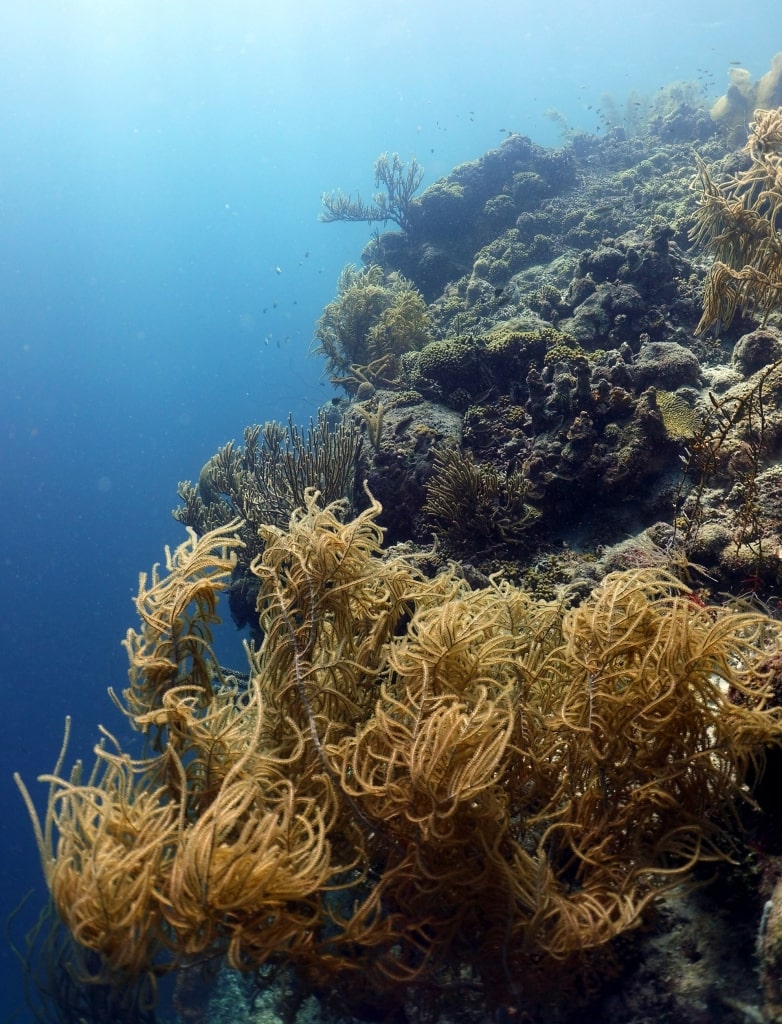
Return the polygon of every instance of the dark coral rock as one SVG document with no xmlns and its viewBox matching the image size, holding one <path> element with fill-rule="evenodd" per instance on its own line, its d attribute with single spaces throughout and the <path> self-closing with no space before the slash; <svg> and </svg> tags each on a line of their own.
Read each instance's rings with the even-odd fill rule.
<svg viewBox="0 0 782 1024">
<path fill-rule="evenodd" d="M 602 481 L 608 491 L 618 490 L 627 494 L 638 493 L 637 488 L 664 470 L 671 447 L 667 437 L 662 417 L 657 407 L 655 393 L 650 389 L 643 393 L 636 404 L 633 418 L 623 431 L 621 445 L 614 464 L 607 468 Z"/>
<path fill-rule="evenodd" d="M 470 205 L 463 186 L 449 179 L 442 179 L 429 186 L 411 205 L 410 216 L 412 233 L 415 238 L 435 242 L 449 242 L 454 236 L 458 226 L 470 212 Z"/>
<path fill-rule="evenodd" d="M 625 359 L 614 350 L 606 354 L 604 359 L 599 362 L 599 369 L 609 383 L 617 388 L 628 390 L 633 388 L 633 380 L 630 367 Z"/>
<path fill-rule="evenodd" d="M 493 385 L 502 393 L 509 393 L 513 388 L 514 383 L 520 383 L 524 381 L 531 365 L 542 365 L 548 348 L 558 344 L 566 344 L 570 340 L 552 328 L 544 327 L 537 331 L 520 329 L 512 321 L 496 328 L 482 337 L 486 347 L 484 361 Z"/>
<path fill-rule="evenodd" d="M 500 396 L 495 402 L 476 405 L 471 405 L 464 416 L 463 427 L 463 437 L 464 445 L 479 457 L 501 458 L 506 464 L 516 459 L 527 451 L 529 443 L 524 433 L 524 427 L 528 420 L 524 407 L 514 402 L 507 396 Z"/>
<path fill-rule="evenodd" d="M 530 242 L 539 230 L 539 218 L 531 213 L 522 212 L 518 217 L 515 224 L 519 239 L 524 242 Z"/>
<path fill-rule="evenodd" d="M 581 342 L 596 347 L 615 341 L 615 336 L 610 333 L 614 328 L 624 341 L 627 335 L 636 336 L 649 327 L 647 318 L 648 308 L 647 303 L 639 289 L 629 280 L 601 280 L 596 289 L 574 308 L 572 318 L 563 325 L 569 331 Z M 600 276 L 619 274 L 629 266 L 625 255 L 617 249 L 605 248 L 598 250 L 604 263 L 594 261 L 597 253 L 588 254 L 589 259 L 582 259 L 578 271 L 589 270 Z M 575 278 L 567 297 L 570 303 L 587 289 L 585 283 L 593 280 L 592 276 Z M 622 261 L 617 268 L 617 259 Z"/>
<path fill-rule="evenodd" d="M 652 224 L 649 229 L 648 236 L 656 252 L 663 254 L 667 254 L 669 250 L 668 242 L 675 236 L 675 229 L 666 221 L 662 218 L 657 218 Z"/>
<path fill-rule="evenodd" d="M 644 312 L 646 307 L 641 295 L 633 285 L 626 283 L 613 284 L 607 282 L 603 287 L 601 297 L 602 303 L 608 307 L 612 316 L 623 315 L 630 317 L 635 317 L 640 315 Z"/>
<path fill-rule="evenodd" d="M 371 452 L 367 473 L 367 483 L 372 493 L 382 504 L 381 524 L 386 531 L 386 543 L 394 543 L 414 538 L 428 543 L 432 530 L 422 522 L 420 511 L 426 496 L 425 486 L 430 476 L 436 447 L 444 443 L 458 444 L 461 438 L 461 415 L 443 405 L 422 400 L 396 405 L 396 394 L 389 392 L 378 392 L 385 409 L 383 444 Z"/>
<path fill-rule="evenodd" d="M 515 204 L 510 195 L 500 194 L 489 199 L 484 206 L 484 215 L 495 230 L 503 230 L 514 225 L 517 213 Z"/>
<path fill-rule="evenodd" d="M 534 209 L 550 191 L 550 187 L 544 178 L 532 171 L 522 171 L 513 175 L 511 187 L 511 193 L 517 209 L 523 211 Z"/>
<path fill-rule="evenodd" d="M 682 386 L 699 386 L 701 379 L 700 363 L 692 351 L 674 342 L 650 342 L 642 345 L 640 352 L 629 369 L 630 375 L 636 390 L 641 391 L 652 385 L 667 390 L 673 390 Z"/>
<path fill-rule="evenodd" d="M 549 322 L 553 322 L 558 319 L 564 307 L 562 297 L 558 289 L 551 285 L 543 284 L 527 297 L 526 301 L 530 308 L 545 320 Z"/>
<path fill-rule="evenodd" d="M 597 249 L 585 252 L 579 260 L 578 269 L 579 277 L 589 275 L 597 282 L 606 281 L 614 278 L 625 261 L 625 254 L 618 249 L 604 244 Z"/>
<path fill-rule="evenodd" d="M 782 357 L 782 334 L 778 331 L 768 327 L 761 327 L 741 337 L 736 343 L 733 353 L 733 363 L 744 375 L 749 376 L 758 370 Z"/>
<path fill-rule="evenodd" d="M 574 154 L 571 149 L 563 149 L 549 150 L 536 145 L 532 154 L 531 164 L 532 168 L 541 178 L 545 180 L 552 192 L 558 192 L 565 188 L 574 185 L 577 179 L 577 167 Z"/>
<path fill-rule="evenodd" d="M 572 279 L 569 286 L 563 303 L 572 310 L 583 302 L 590 295 L 597 289 L 594 280 L 590 278 L 580 276 Z"/>
<path fill-rule="evenodd" d="M 625 284 L 633 287 L 640 298 L 640 302 L 633 296 L 631 301 L 611 298 L 612 292 L 603 292 L 602 303 L 612 315 L 622 314 L 630 316 L 636 321 L 631 327 L 633 333 L 653 329 L 654 322 L 666 319 L 661 315 L 652 316 L 649 323 L 642 323 L 639 315 L 653 305 L 671 306 L 679 297 L 679 285 L 688 278 L 689 270 L 679 250 L 669 242 L 674 229 L 663 218 L 656 218 L 643 238 L 637 230 L 632 230 L 582 254 L 578 264 L 578 281 L 593 281 L 604 286 Z M 575 310 L 579 303 L 583 285 L 576 289 L 575 282 L 571 285 L 572 295 L 568 296 L 568 304 Z M 696 308 L 688 294 L 689 300 L 677 314 L 679 318 L 690 320 Z M 594 321 L 594 315 L 586 309 L 581 319 Z"/>
<path fill-rule="evenodd" d="M 588 347 L 594 347 L 606 337 L 612 325 L 609 309 L 603 300 L 605 295 L 598 289 L 587 297 L 575 310 L 572 318 L 565 322 L 566 329 L 582 344 Z"/>
<path fill-rule="evenodd" d="M 533 237 L 529 252 L 529 257 L 533 260 L 543 262 L 551 258 L 555 250 L 556 246 L 554 240 L 545 234 L 539 233 Z"/>
<path fill-rule="evenodd" d="M 662 141 L 669 143 L 676 142 L 686 143 L 691 145 L 696 141 L 702 142 L 709 138 L 714 132 L 714 122 L 705 110 L 688 104 L 684 104 L 651 121 L 651 125 L 657 133 Z"/>
<path fill-rule="evenodd" d="M 441 293 L 449 281 L 463 273 L 466 267 L 454 260 L 449 250 L 426 242 L 418 251 L 416 261 L 411 268 L 410 279 L 417 282 L 419 288 L 427 301 L 431 301 Z"/>
<path fill-rule="evenodd" d="M 372 238 L 364 248 L 361 255 L 362 262 L 366 267 L 377 263 L 387 271 L 396 270 L 409 280 L 414 282 L 427 302 L 431 302 L 440 295 L 447 284 L 469 270 L 469 262 L 460 260 L 458 253 L 447 240 L 442 244 L 427 242 L 417 245 L 412 244 L 409 237 L 403 233 L 388 231 Z"/>
</svg>

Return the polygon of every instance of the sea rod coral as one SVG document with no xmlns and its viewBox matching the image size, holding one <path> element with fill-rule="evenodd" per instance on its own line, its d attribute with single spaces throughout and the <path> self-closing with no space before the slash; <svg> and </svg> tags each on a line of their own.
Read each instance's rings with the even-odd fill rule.
<svg viewBox="0 0 782 1024">
<path fill-rule="evenodd" d="M 53 903 L 77 942 L 100 956 L 96 977 L 121 984 L 143 973 L 154 977 L 200 958 L 223 957 L 239 971 L 286 963 L 306 982 L 360 1000 L 401 998 L 412 986 L 434 991 L 463 984 L 481 987 L 489 1004 L 519 993 L 531 1000 L 554 980 L 570 977 L 586 956 L 636 924 L 657 892 L 685 878 L 700 861 L 728 858 L 727 823 L 766 747 L 781 739 L 782 713 L 768 701 L 768 649 L 779 642 L 782 625 L 760 614 L 705 607 L 679 581 L 656 568 L 611 574 L 582 602 L 541 601 L 504 581 L 472 591 L 453 569 L 427 579 L 408 558 L 383 554 L 376 501 L 350 521 L 311 490 L 287 528 L 264 527 L 264 549 L 251 565 L 259 584 L 260 647 L 248 650 L 248 680 L 223 671 L 211 647 L 218 597 L 234 565 L 236 523 L 188 540 L 167 557 L 166 572 L 142 576 L 137 605 L 142 627 L 127 634 L 131 682 L 118 702 L 148 740 L 149 756 L 137 761 L 106 733 L 91 774 L 63 774 L 64 752 L 46 783 L 50 794 L 41 820 L 22 781 Z"/>
</svg>

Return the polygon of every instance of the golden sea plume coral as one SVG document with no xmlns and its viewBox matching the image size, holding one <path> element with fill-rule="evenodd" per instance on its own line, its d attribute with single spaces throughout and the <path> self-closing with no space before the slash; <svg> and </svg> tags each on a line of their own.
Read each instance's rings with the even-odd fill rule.
<svg viewBox="0 0 782 1024">
<path fill-rule="evenodd" d="M 141 768 L 126 755 L 100 746 L 94 771 L 86 781 L 77 768 L 67 781 L 54 775 L 41 777 L 51 785 L 50 801 L 44 829 L 37 829 L 44 872 L 55 906 L 77 943 L 89 949 L 98 950 L 113 973 L 136 975 L 149 971 L 158 957 L 162 936 L 161 880 L 165 878 L 177 833 L 176 814 Z M 54 831 L 59 838 L 55 850 L 51 842 Z"/>
<path fill-rule="evenodd" d="M 248 683 L 217 671 L 209 632 L 232 541 L 224 532 L 193 542 L 168 560 L 169 575 L 141 581 L 143 640 L 128 643 L 132 682 L 125 712 L 154 741 L 150 758 L 134 762 L 107 736 L 91 777 L 63 776 L 64 753 L 50 777 L 48 806 L 40 823 L 24 786 L 53 900 L 76 941 L 99 954 L 104 980 L 158 974 L 198 958 L 224 957 L 234 968 L 251 971 L 266 963 L 291 965 L 303 980 L 361 999 L 396 998 L 413 986 L 482 985 L 489 1002 L 504 1000 L 520 981 L 526 993 L 573 970 L 582 955 L 636 925 L 657 891 L 684 878 L 699 860 L 730 857 L 727 826 L 767 745 L 781 742 L 782 714 L 768 702 L 767 652 L 782 639 L 782 626 L 764 616 L 702 606 L 679 581 L 656 568 L 612 574 L 581 602 L 541 601 L 504 581 L 473 591 L 453 569 L 427 580 L 405 557 L 384 555 L 376 501 L 352 521 L 310 492 L 287 528 L 265 527 L 263 552 L 255 560 L 261 645 L 250 651 Z"/>
<path fill-rule="evenodd" d="M 698 194 L 695 225 L 691 233 L 693 241 L 706 246 L 715 258 L 706 280 L 703 299 L 703 314 L 695 332 L 703 333 L 713 324 L 729 325 L 738 309 L 764 320 L 782 301 L 782 106 L 771 110 L 756 109 L 744 151 L 751 161 L 749 168 L 720 184 L 714 182 L 704 162 L 697 156 L 698 173 L 692 186 Z"/>
<path fill-rule="evenodd" d="M 188 539 L 173 552 L 166 548 L 166 575 L 161 577 L 157 564 L 148 575 L 141 572 L 135 606 L 141 622 L 141 633 L 129 628 L 124 644 L 130 661 L 129 685 L 124 694 L 130 716 L 145 730 L 153 722 L 148 713 L 160 710 L 165 692 L 186 682 L 200 692 L 202 702 L 206 703 L 211 696 L 213 683 L 223 681 L 219 664 L 211 648 L 211 626 L 217 622 L 216 609 L 219 593 L 224 588 L 236 561 L 235 550 L 243 545 L 235 534 L 241 522 L 234 520 L 227 525 L 208 532 L 199 539 L 193 529 L 188 527 Z"/>
</svg>

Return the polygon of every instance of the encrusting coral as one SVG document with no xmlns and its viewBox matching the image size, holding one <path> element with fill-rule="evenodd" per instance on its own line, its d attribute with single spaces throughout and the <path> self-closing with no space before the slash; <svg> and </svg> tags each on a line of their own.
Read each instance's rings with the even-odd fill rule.
<svg viewBox="0 0 782 1024">
<path fill-rule="evenodd" d="M 131 682 L 119 702 L 150 743 L 148 757 L 134 761 L 107 733 L 89 778 L 62 775 L 64 750 L 52 775 L 42 823 L 21 780 L 56 909 L 77 941 L 100 956 L 99 977 L 119 982 L 221 955 L 240 971 L 275 962 L 294 966 L 302 979 L 354 999 L 400 998 L 410 986 L 482 985 L 488 1001 L 527 998 L 570 977 L 590 952 L 636 924 L 657 891 L 685 878 L 699 861 L 730 857 L 727 823 L 767 745 L 780 742 L 782 711 L 769 703 L 767 651 L 780 640 L 782 625 L 762 615 L 703 606 L 679 581 L 656 568 L 610 574 L 581 604 L 538 600 L 503 581 L 472 591 L 453 569 L 426 579 L 409 559 L 382 554 L 377 501 L 349 522 L 311 490 L 287 529 L 263 527 L 264 549 L 251 565 L 259 584 L 260 647 L 248 650 L 248 681 L 222 671 L 210 643 L 217 599 L 233 567 L 236 523 L 189 540 L 167 558 L 167 574 L 142 577 L 137 604 L 143 627 L 127 635 Z"/>
</svg>

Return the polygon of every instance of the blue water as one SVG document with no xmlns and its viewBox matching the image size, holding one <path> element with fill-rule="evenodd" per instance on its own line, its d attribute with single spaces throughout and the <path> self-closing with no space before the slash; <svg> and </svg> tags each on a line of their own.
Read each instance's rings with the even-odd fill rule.
<svg viewBox="0 0 782 1024">
<path fill-rule="evenodd" d="M 557 145 L 557 130 L 543 111 L 557 107 L 575 127 L 597 130 L 594 109 L 606 92 L 622 103 L 632 88 L 650 94 L 669 82 L 714 73 L 713 96 L 725 86 L 729 61 L 741 61 L 759 78 L 782 39 L 769 38 L 778 22 L 778 0 L 742 6 L 717 0 L 564 2 L 405 0 L 219 0 L 1 0 L 0 19 L 0 680 L 3 702 L 0 740 L 3 870 L 0 876 L 0 916 L 31 886 L 41 886 L 34 842 L 10 773 L 18 769 L 29 783 L 53 765 L 66 713 L 74 716 L 73 756 L 89 756 L 98 721 L 123 729 L 105 687 L 122 688 L 127 670 L 120 640 L 134 622 L 131 601 L 138 575 L 184 535 L 171 516 L 177 481 L 196 477 L 202 462 L 249 423 L 289 416 L 303 423 L 331 394 L 318 360 L 309 355 L 313 326 L 346 262 L 358 262 L 368 227 L 317 222 L 321 192 L 339 187 L 372 195 L 372 163 L 385 150 L 416 156 L 426 169 L 426 184 L 498 144 L 508 129 Z M 0 951 L 0 1006 L 10 1013 L 20 1000 L 20 971 L 4 947 Z M 227 630 L 226 652 L 237 647 Z"/>
</svg>

